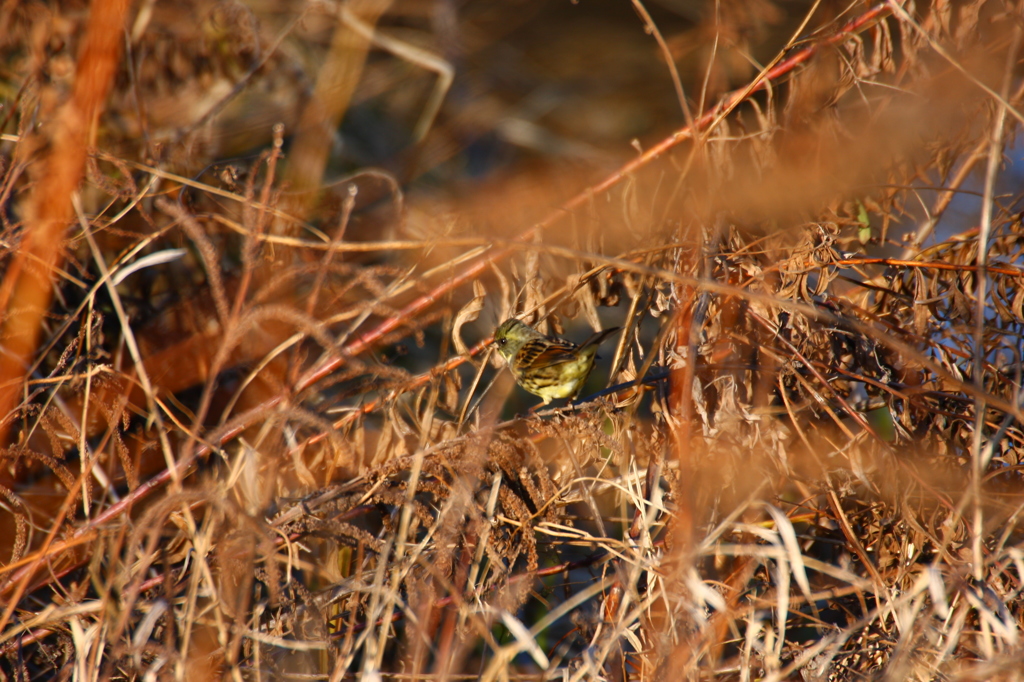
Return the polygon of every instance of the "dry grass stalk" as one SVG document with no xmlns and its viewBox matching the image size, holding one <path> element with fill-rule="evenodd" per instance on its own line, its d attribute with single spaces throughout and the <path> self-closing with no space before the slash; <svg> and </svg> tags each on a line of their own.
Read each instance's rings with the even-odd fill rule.
<svg viewBox="0 0 1024 682">
<path fill-rule="evenodd" d="M 78 167 L 87 168 L 77 225 L 40 243 L 35 214 L 4 210 L 6 436 L 1 477 L 0 679 L 525 679 L 1020 680 L 1024 539 L 1021 535 L 1023 198 L 1005 161 L 1018 136 L 1022 101 L 1020 5 L 857 6 L 827 22 L 816 5 L 798 24 L 816 37 L 790 43 L 759 75 L 566 201 L 528 228 L 502 233 L 499 219 L 525 197 L 549 207 L 559 166 L 486 197 L 495 232 L 460 221 L 381 170 L 361 171 L 320 188 L 321 201 L 307 204 L 286 193 L 320 183 L 326 145 L 297 186 L 277 173 L 287 149 L 279 127 L 252 163 L 220 164 L 211 130 L 227 103 L 203 101 L 168 132 L 144 104 L 169 96 L 164 88 L 220 93 L 227 76 L 268 84 L 300 50 L 288 35 L 299 31 L 328 54 L 345 40 L 341 12 L 361 3 L 311 7 L 278 34 L 264 8 L 217 7 L 194 28 L 147 6 L 134 20 L 129 42 L 136 69 L 119 72 L 95 151 L 85 149 L 85 127 L 44 154 L 71 169 L 32 186 L 21 163 L 36 163 L 30 129 L 50 122 L 48 113 L 81 13 L 4 8 L 12 25 L 37 26 L 34 40 L 0 42 L 20 75 L 3 140 L 3 201 L 53 199 L 49 224 L 64 231 Z M 578 341 L 586 335 L 575 319 L 625 328 L 600 365 L 614 388 L 575 406 L 531 411 L 488 351 L 488 329 L 514 311 Z M 401 66 L 381 66 L 362 35 L 354 55 L 331 62 L 346 87 L 332 118 L 359 106 L 360 89 L 378 87 L 390 112 L 403 102 Z M 365 19 L 392 55 L 440 56 L 400 31 L 425 21 L 410 6 L 371 2 Z M 409 156 L 422 166 L 483 113 L 457 104 L 459 78 L 437 126 Z M 750 2 L 725 8 L 716 25 L 730 51 L 780 13 Z M 32 254 L 54 267 L 67 254 L 60 280 L 36 281 L 29 306 L 17 278 Z M 477 39 L 485 18 L 448 16 L 437 2 L 431 31 Z M 658 42 L 652 53 L 676 59 L 678 44 L 649 5 L 634 3 Z M 726 58 L 698 49 L 703 87 L 724 89 Z M 72 101 L 94 112 L 105 88 L 76 76 Z M 672 97 L 695 90 L 674 67 Z"/>
</svg>

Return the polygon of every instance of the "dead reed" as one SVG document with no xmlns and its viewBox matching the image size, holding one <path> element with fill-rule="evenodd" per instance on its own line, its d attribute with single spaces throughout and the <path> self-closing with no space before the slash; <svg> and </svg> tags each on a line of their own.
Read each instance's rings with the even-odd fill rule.
<svg viewBox="0 0 1024 682">
<path fill-rule="evenodd" d="M 670 11 L 671 3 L 626 3 L 628 26 L 613 8 L 355 1 L 175 5 L 97 0 L 89 6 L 14 2 L 0 8 L 3 58 L 0 163 L 2 358 L 0 362 L 0 679 L 585 680 L 1020 680 L 1024 675 L 1024 533 L 1024 397 L 1024 192 L 1021 188 L 1022 8 L 1019 2 L 815 4 L 800 10 L 752 0 Z M 489 350 L 489 330 L 508 314 L 522 314 L 548 331 L 581 341 L 589 327 L 620 325 L 581 404 L 536 410 Z"/>
</svg>

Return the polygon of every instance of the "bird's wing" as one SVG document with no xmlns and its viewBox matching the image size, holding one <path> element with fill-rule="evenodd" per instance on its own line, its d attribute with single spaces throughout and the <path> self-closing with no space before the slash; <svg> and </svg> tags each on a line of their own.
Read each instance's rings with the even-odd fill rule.
<svg viewBox="0 0 1024 682">
<path fill-rule="evenodd" d="M 519 350 L 516 364 L 522 367 L 529 367 L 537 369 L 552 366 L 574 360 L 576 355 L 577 346 L 568 342 L 550 342 L 546 340 L 529 341 Z"/>
</svg>

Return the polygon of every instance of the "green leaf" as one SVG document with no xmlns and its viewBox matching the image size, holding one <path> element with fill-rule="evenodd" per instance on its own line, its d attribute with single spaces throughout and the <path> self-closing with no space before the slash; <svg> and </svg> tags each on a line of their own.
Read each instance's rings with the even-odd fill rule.
<svg viewBox="0 0 1024 682">
<path fill-rule="evenodd" d="M 857 201 L 858 211 L 857 216 L 857 220 L 862 226 L 858 231 L 858 239 L 862 245 L 866 244 L 871 238 L 872 230 L 871 231 L 870 219 L 866 207 L 859 201 Z"/>
</svg>

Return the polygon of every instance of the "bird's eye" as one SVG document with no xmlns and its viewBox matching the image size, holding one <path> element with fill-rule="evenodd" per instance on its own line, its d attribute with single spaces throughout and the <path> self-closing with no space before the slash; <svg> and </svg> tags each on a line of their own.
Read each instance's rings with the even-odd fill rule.
<svg viewBox="0 0 1024 682">
<path fill-rule="evenodd" d="M 506 338 L 502 338 L 497 342 L 501 345 L 505 345 L 507 341 L 507 339 Z"/>
</svg>

